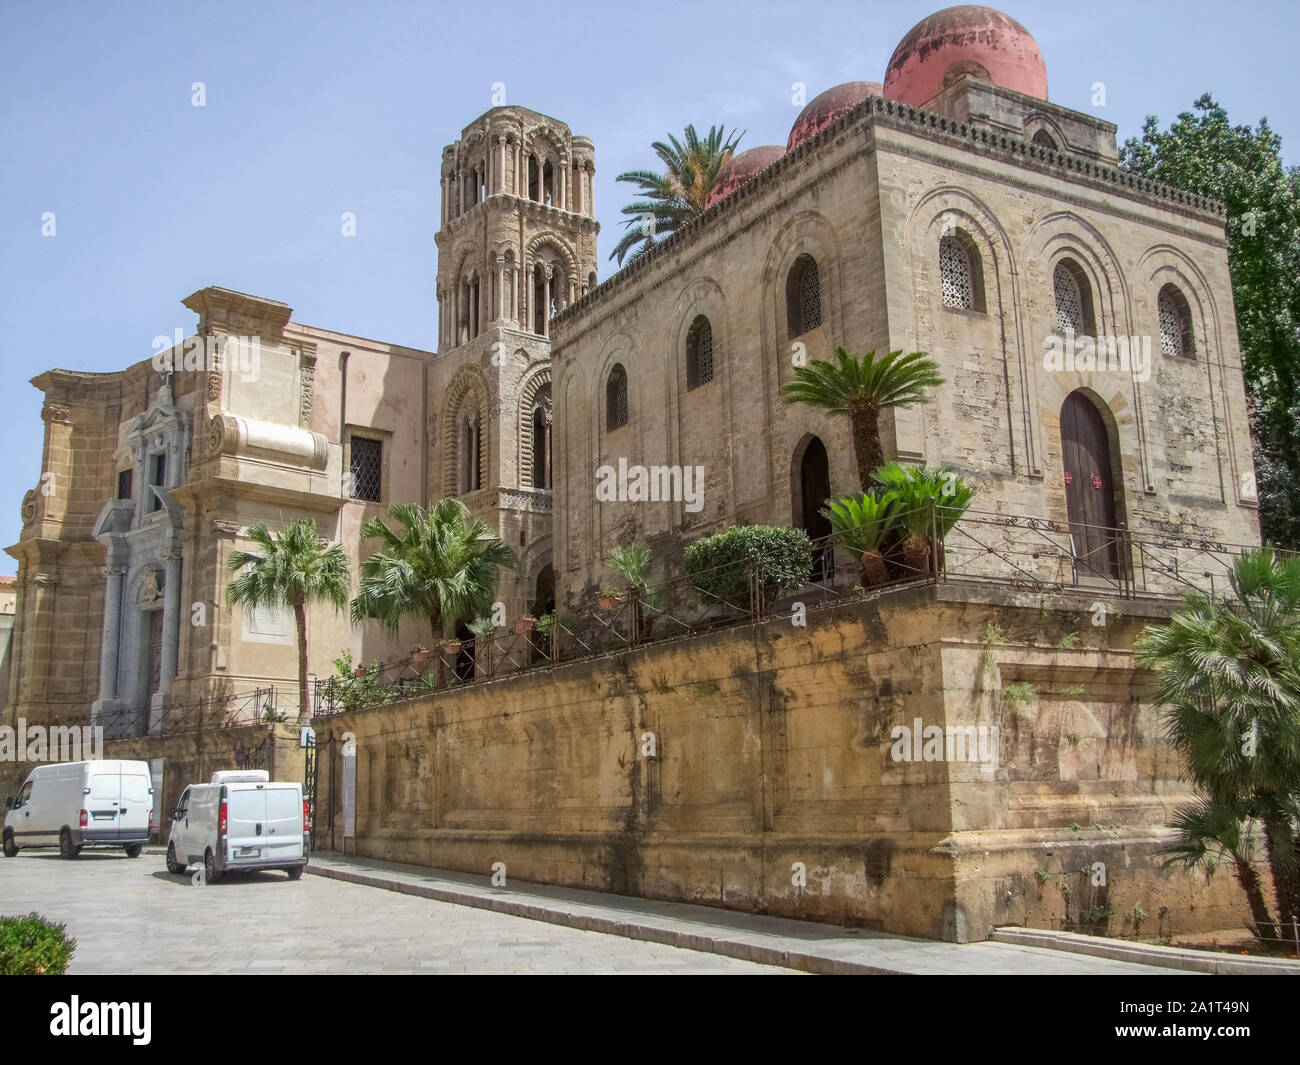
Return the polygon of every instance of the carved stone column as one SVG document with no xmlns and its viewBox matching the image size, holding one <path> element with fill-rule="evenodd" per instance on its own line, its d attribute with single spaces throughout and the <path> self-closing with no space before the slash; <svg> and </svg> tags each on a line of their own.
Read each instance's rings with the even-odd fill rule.
<svg viewBox="0 0 1300 1065">
<path fill-rule="evenodd" d="M 104 702 L 116 698 L 118 681 L 122 588 L 125 572 L 125 567 L 110 565 L 103 567 L 102 572 L 106 580 L 105 591 L 103 628 L 101 642 L 98 711 Z"/>
</svg>

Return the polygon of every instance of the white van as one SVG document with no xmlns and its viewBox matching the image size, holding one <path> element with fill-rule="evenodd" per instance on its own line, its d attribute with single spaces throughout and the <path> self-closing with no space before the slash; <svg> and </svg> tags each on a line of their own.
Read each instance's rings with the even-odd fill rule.
<svg viewBox="0 0 1300 1065">
<path fill-rule="evenodd" d="M 292 880 L 299 880 L 308 861 L 310 825 L 301 783 L 271 782 L 265 770 L 215 772 L 210 783 L 187 786 L 173 812 L 166 858 L 168 872 L 182 874 L 189 864 L 202 865 L 207 883 L 216 883 L 228 872 L 284 869 Z"/>
<path fill-rule="evenodd" d="M 35 766 L 15 798 L 7 798 L 3 835 L 3 853 L 12 858 L 20 849 L 58 846 L 63 858 L 74 859 L 83 848 L 122 848 L 130 859 L 140 855 L 153 830 L 153 788 L 149 765 L 143 761 L 97 760 Z"/>
</svg>

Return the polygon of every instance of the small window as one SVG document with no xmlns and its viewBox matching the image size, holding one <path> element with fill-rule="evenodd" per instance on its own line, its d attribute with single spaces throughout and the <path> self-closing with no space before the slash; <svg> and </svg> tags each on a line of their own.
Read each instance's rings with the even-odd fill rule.
<svg viewBox="0 0 1300 1065">
<path fill-rule="evenodd" d="M 166 480 L 167 457 L 165 451 L 150 456 L 149 463 L 149 482 L 150 488 L 148 509 L 151 514 L 162 509 L 161 491 L 165 488 Z"/>
<path fill-rule="evenodd" d="M 1057 143 L 1053 138 L 1046 130 L 1040 129 L 1032 136 L 1031 143 L 1052 150 L 1057 150 Z"/>
<path fill-rule="evenodd" d="M 132 499 L 133 483 L 133 470 L 128 468 L 124 470 L 119 471 L 117 482 L 117 494 L 116 498 L 120 500 Z"/>
<path fill-rule="evenodd" d="M 713 378 L 713 341 L 711 324 L 705 316 L 701 315 L 696 317 L 687 335 L 687 386 L 689 390 L 711 382 Z"/>
<path fill-rule="evenodd" d="M 1063 334 L 1068 330 L 1078 334 L 1091 334 L 1093 330 L 1093 314 L 1090 287 L 1081 269 L 1071 260 L 1064 260 L 1055 267 L 1053 278 L 1057 331 Z"/>
<path fill-rule="evenodd" d="M 32 784 L 29 780 L 21 788 L 15 801 L 15 808 L 20 807 L 29 802 L 32 790 Z"/>
<path fill-rule="evenodd" d="M 939 250 L 941 285 L 944 305 L 951 308 L 971 309 L 973 302 L 973 291 L 971 283 L 971 271 L 969 257 L 959 241 L 954 236 L 946 236 L 940 239 Z"/>
<path fill-rule="evenodd" d="M 479 490 L 482 486 L 481 467 L 481 423 L 479 413 L 475 411 L 465 415 L 461 423 L 460 436 L 460 465 L 459 492 L 463 494 Z"/>
<path fill-rule="evenodd" d="M 812 256 L 806 254 L 798 257 L 791 269 L 787 282 L 787 315 L 790 338 L 800 336 L 822 325 L 822 315 L 819 270 L 816 262 Z"/>
<path fill-rule="evenodd" d="M 1171 283 L 1161 289 L 1158 298 L 1158 310 L 1162 351 L 1165 355 L 1176 356 L 1192 356 L 1193 350 L 1190 309 L 1182 293 Z"/>
<path fill-rule="evenodd" d="M 607 430 L 615 430 L 627 424 L 629 420 L 628 385 L 626 370 L 618 363 L 611 371 L 607 381 L 606 398 Z"/>
<path fill-rule="evenodd" d="M 349 494 L 351 499 L 368 502 L 381 502 L 382 467 L 382 441 L 356 436 L 351 436 L 350 441 L 350 465 Z"/>
</svg>

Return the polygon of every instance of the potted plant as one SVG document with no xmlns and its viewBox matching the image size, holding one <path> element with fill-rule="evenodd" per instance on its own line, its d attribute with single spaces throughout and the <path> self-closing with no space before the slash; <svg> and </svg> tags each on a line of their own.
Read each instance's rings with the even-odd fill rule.
<svg viewBox="0 0 1300 1065">
<path fill-rule="evenodd" d="M 536 618 L 530 614 L 525 614 L 517 618 L 514 627 L 514 631 L 518 634 L 523 635 L 532 631 L 536 622 Z"/>
<path fill-rule="evenodd" d="M 899 496 L 893 490 L 877 495 L 863 493 L 847 496 L 831 503 L 820 512 L 829 520 L 838 543 L 858 556 L 862 587 L 870 587 L 882 584 L 887 580 L 887 567 L 880 547 L 895 524 Z"/>
<path fill-rule="evenodd" d="M 369 672 L 369 667 L 364 664 L 357 666 L 354 672 L 354 676 L 358 677 L 358 678 L 367 676 Z"/>
<path fill-rule="evenodd" d="M 411 650 L 411 657 L 414 662 L 422 662 L 426 661 L 429 655 L 429 651 L 422 645 L 417 644 Z"/>
<path fill-rule="evenodd" d="M 611 587 L 601 588 L 598 598 L 598 605 L 600 610 L 605 611 L 612 611 L 617 610 L 621 603 L 622 599 L 619 590 Z"/>
<path fill-rule="evenodd" d="M 943 566 L 943 541 L 970 505 L 975 489 L 954 472 L 917 466 L 905 467 L 895 462 L 874 470 L 871 475 L 874 480 L 897 496 L 896 520 L 903 537 L 901 547 L 905 568 L 910 573 L 923 573 L 929 570 L 932 552 L 937 555 L 936 562 Z"/>
<path fill-rule="evenodd" d="M 442 647 L 444 653 L 450 656 L 458 655 L 462 649 L 462 645 L 461 641 L 454 639 L 450 639 L 445 641 Z"/>
</svg>

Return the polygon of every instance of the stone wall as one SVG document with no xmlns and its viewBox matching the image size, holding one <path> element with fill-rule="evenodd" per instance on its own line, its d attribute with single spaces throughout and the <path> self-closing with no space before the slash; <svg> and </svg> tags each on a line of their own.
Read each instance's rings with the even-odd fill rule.
<svg viewBox="0 0 1300 1065">
<path fill-rule="evenodd" d="M 494 862 L 505 862 L 509 877 L 837 922 L 956 941 L 979 939 L 998 923 L 1049 927 L 1090 908 L 1111 909 L 1110 930 L 1132 933 L 1123 915 L 1139 905 L 1149 915 L 1143 933 L 1233 926 L 1243 913 L 1241 895 L 1225 871 L 1213 878 L 1163 871 L 1152 852 L 1171 837 L 1164 825 L 1187 794 L 1143 680 L 1133 669 L 1130 646 L 1144 623 L 1165 616 L 1167 602 L 1113 603 L 1105 627 L 1092 626 L 1088 597 L 1034 598 L 969 585 L 910 588 L 810 612 L 804 628 L 780 619 L 508 679 L 391 707 L 315 721 L 323 752 L 318 846 L 342 842 L 339 747 L 345 732 L 357 742 L 357 836 L 348 853 L 489 874 Z M 999 764 L 894 760 L 894 727 L 919 719 L 927 726 L 999 726 Z M 1106 866 L 1107 886 L 1093 887 L 1091 868 Z M 794 886 L 795 863 L 803 863 L 807 886 Z"/>
</svg>

